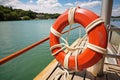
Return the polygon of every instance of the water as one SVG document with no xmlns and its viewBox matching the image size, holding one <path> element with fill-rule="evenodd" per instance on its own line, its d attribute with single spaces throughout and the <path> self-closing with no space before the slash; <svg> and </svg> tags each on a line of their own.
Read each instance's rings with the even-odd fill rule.
<svg viewBox="0 0 120 80">
<path fill-rule="evenodd" d="M 47 20 L 39 20 L 21 21 L 12 21 L 0 22 L 0 59 L 21 49 L 28 46 L 28 45 L 33 44 L 33 43 L 42 39 L 48 36 L 50 31 L 50 28 L 52 24 L 55 20 L 54 19 L 51 19 Z M 53 58 L 51 55 L 49 48 L 49 41 L 46 42 L 38 46 L 16 58 L 0 66 L 0 80 L 33 80 L 34 77 L 43 69 L 48 65 Z M 71 43 L 78 38 L 80 29 L 76 29 L 70 33 L 70 42 L 68 43 Z M 82 35 L 85 34 L 83 28 L 81 28 L 82 30 Z M 116 22 L 118 23 L 119 26 L 120 24 L 120 22 Z"/>
<path fill-rule="evenodd" d="M 14 21 L 0 22 L 0 58 L 2 58 L 27 46 L 48 36 L 50 31 L 49 30 L 51 26 L 54 21 L 55 20 L 35 20 L 31 21 Z M 5 64 L 0 66 L 0 80 L 31 80 L 47 65 L 53 58 L 50 53 L 49 48 L 49 43 L 48 41 L 43 44 L 39 46 L 38 46 L 22 55 L 14 59 L 9 62 L 5 63 Z"/>
</svg>

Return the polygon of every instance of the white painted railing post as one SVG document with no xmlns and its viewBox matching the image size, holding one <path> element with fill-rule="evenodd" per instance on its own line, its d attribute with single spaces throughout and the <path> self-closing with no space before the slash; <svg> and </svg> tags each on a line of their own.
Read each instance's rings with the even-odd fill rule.
<svg viewBox="0 0 120 80">
<path fill-rule="evenodd" d="M 112 8 L 113 0 L 102 0 L 102 4 L 101 13 L 101 17 L 104 21 L 104 23 L 106 27 L 106 28 L 110 25 L 110 21 L 112 10 Z M 99 76 L 103 75 L 103 70 L 105 57 L 104 55 L 103 57 L 98 63 L 87 69 L 89 71 L 95 76 Z M 109 41 L 109 36 L 108 39 Z M 109 34 L 109 33 L 108 32 L 108 34 Z"/>
</svg>

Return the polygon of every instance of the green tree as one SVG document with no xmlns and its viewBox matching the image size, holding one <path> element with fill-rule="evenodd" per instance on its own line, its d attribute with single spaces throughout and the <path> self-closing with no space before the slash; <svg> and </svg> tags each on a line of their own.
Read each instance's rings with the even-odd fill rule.
<svg viewBox="0 0 120 80">
<path fill-rule="evenodd" d="M 12 11 L 8 9 L 3 9 L 3 12 L 6 13 L 10 13 Z"/>
<path fill-rule="evenodd" d="M 26 15 L 28 16 L 32 19 L 36 18 L 36 14 L 30 10 L 28 11 L 26 11 Z"/>
<path fill-rule="evenodd" d="M 12 7 L 10 5 L 9 9 L 12 11 L 14 11 Z"/>
<path fill-rule="evenodd" d="M 19 17 L 27 16 L 26 12 L 22 10 L 21 12 L 20 10 Z"/>
<path fill-rule="evenodd" d="M 25 16 L 24 15 L 23 20 L 30 20 L 30 17 L 29 16 Z"/>
<path fill-rule="evenodd" d="M 4 15 L 3 11 L 0 11 L 0 21 L 3 21 L 4 19 Z"/>
<path fill-rule="evenodd" d="M 13 20 L 18 20 L 19 19 L 17 13 L 15 12 L 11 12 L 12 21 Z"/>
</svg>

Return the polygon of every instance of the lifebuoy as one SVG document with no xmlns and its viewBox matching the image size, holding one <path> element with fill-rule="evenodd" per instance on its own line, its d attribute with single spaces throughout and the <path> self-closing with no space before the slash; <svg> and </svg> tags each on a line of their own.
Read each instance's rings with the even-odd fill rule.
<svg viewBox="0 0 120 80">
<path fill-rule="evenodd" d="M 91 32 L 88 32 L 89 43 L 91 43 L 95 45 L 99 46 L 106 49 L 107 45 L 107 33 L 106 29 L 104 25 L 104 23 L 101 23 L 98 25 L 93 29 L 89 31 Z M 88 48 L 86 48 L 86 50 L 81 54 L 77 56 L 78 66 L 78 70 L 83 70 L 81 69 L 87 68 L 93 65 L 99 61 L 102 57 L 102 54 Z M 89 10 L 81 8 L 77 8 L 75 12 L 74 19 L 75 23 L 77 23 L 81 24 L 85 29 L 87 25 L 88 25 L 93 21 L 98 18 L 99 18 L 96 14 Z M 61 33 L 64 28 L 68 25 L 69 25 L 68 18 L 68 11 L 65 12 L 59 16 L 52 26 L 54 29 L 60 33 Z M 50 47 L 60 43 L 60 38 L 56 36 L 51 32 L 50 33 Z M 63 50 L 61 51 L 57 54 L 56 53 L 55 57 L 60 64 L 63 65 L 64 60 L 66 55 L 66 54 Z M 69 69 L 74 70 L 75 70 L 75 58 L 74 56 L 70 56 L 68 62 L 69 64 L 68 65 Z M 52 54 L 53 53 L 57 51 L 62 48 L 58 47 L 60 48 L 56 48 L 52 50 Z"/>
</svg>

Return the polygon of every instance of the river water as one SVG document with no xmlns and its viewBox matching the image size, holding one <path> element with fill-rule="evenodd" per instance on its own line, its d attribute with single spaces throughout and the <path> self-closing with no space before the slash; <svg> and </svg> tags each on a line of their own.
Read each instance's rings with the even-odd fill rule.
<svg viewBox="0 0 120 80">
<path fill-rule="evenodd" d="M 42 39 L 49 36 L 50 28 L 53 23 L 56 20 L 54 19 L 51 19 L 47 20 L 39 20 L 21 21 L 6 21 L 0 22 L 0 59 L 13 53 L 23 48 L 28 46 L 33 43 Z M 2 65 L 0 65 L 0 80 L 33 80 L 34 77 L 43 69 L 48 65 L 53 58 L 53 56 L 51 56 L 51 53 L 49 49 L 49 41 L 45 42 L 45 43 L 38 46 L 16 58 Z M 70 38 L 70 43 L 74 41 L 77 37 L 83 35 L 84 33 L 83 29 L 81 29 L 82 33 L 80 33 L 82 35 L 79 35 L 79 31 L 80 30 L 75 30 L 69 35 L 73 35 Z M 120 24 L 120 22 L 116 22 L 118 23 L 119 26 Z"/>
<path fill-rule="evenodd" d="M 32 20 L 30 21 L 12 21 L 0 22 L 0 58 L 2 58 L 25 47 L 48 36 L 50 31 L 51 30 L 49 30 L 51 26 L 54 21 L 55 20 Z M 43 44 L 34 48 L 33 49 L 10 61 L 0 66 L 0 80 L 31 80 L 47 65 L 53 58 L 50 53 L 49 48 L 49 43 L 48 41 Z"/>
</svg>

